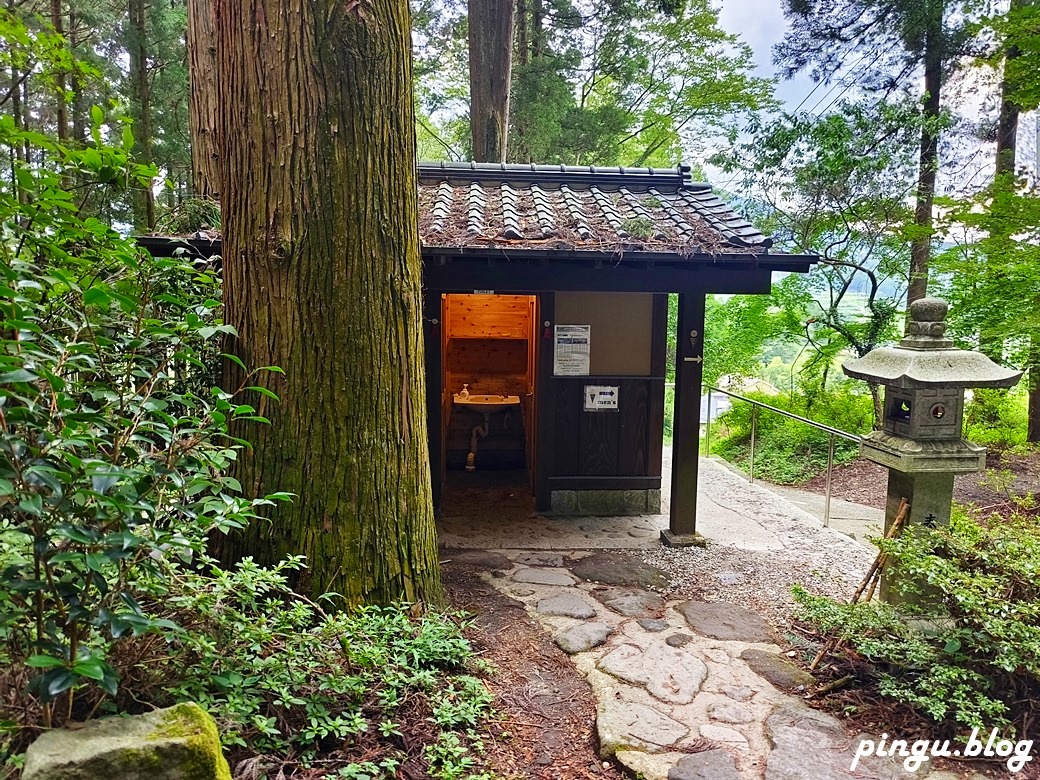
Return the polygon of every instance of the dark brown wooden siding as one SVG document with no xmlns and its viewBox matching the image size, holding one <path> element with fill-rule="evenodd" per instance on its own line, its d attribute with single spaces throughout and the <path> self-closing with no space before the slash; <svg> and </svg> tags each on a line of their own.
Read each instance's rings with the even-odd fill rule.
<svg viewBox="0 0 1040 780">
<path fill-rule="evenodd" d="M 660 477 L 660 458 L 651 455 L 662 447 L 662 425 L 664 377 L 625 377 L 589 376 L 585 377 L 556 377 L 552 379 L 554 398 L 554 450 L 553 477 Z M 589 384 L 619 386 L 619 409 L 615 411 L 584 412 L 583 397 L 584 387 Z"/>
</svg>

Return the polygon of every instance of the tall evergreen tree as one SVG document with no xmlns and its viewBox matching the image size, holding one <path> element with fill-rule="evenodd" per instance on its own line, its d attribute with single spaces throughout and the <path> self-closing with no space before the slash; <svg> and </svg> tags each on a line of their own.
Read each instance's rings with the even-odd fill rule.
<svg viewBox="0 0 1040 780">
<path fill-rule="evenodd" d="M 504 162 L 507 153 L 512 62 L 515 0 L 468 0 L 469 77 L 470 89 L 470 119 L 473 159 L 478 162 Z"/>
<path fill-rule="evenodd" d="M 950 74 L 960 63 L 967 42 L 971 39 L 967 4 L 961 0 L 785 0 L 785 10 L 793 28 L 776 50 L 776 57 L 790 75 L 806 69 L 817 80 L 847 79 L 847 88 L 856 85 L 885 94 L 898 90 L 917 91 L 923 77 L 923 89 L 920 93 L 923 120 L 920 132 L 914 230 L 910 238 L 908 303 L 926 295 L 933 240 L 933 213 L 941 132 L 942 90 Z"/>
<path fill-rule="evenodd" d="M 227 345 L 234 357 L 225 367 L 230 388 L 247 381 L 241 367 L 280 366 L 285 372 L 265 374 L 255 404 L 271 425 L 236 430 L 253 444 L 238 462 L 237 475 L 248 494 L 290 491 L 296 499 L 273 514 L 270 524 L 254 524 L 219 551 L 225 561 L 248 555 L 268 564 L 290 554 L 305 554 L 309 568 L 298 586 L 312 595 L 335 591 L 349 604 L 436 600 L 440 594 L 428 455 L 421 322 L 422 308 L 409 12 L 407 0 L 214 0 L 220 79 L 219 121 L 225 317 L 239 335 Z"/>
<path fill-rule="evenodd" d="M 219 176 L 220 142 L 217 132 L 219 107 L 219 67 L 215 23 L 212 0 L 188 0 L 187 41 L 189 67 L 192 180 L 194 192 L 200 197 L 219 200 L 221 191 Z"/>
</svg>

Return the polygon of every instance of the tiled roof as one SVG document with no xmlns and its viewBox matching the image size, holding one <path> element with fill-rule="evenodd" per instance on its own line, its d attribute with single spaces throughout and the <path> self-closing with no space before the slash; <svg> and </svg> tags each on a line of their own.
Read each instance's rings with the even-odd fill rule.
<svg viewBox="0 0 1040 780">
<path fill-rule="evenodd" d="M 707 183 L 692 182 L 687 165 L 672 169 L 457 163 L 420 163 L 419 170 L 420 233 L 424 249 L 528 249 L 579 250 L 620 254 L 638 251 L 684 255 L 763 254 L 773 243 L 722 201 Z"/>
</svg>

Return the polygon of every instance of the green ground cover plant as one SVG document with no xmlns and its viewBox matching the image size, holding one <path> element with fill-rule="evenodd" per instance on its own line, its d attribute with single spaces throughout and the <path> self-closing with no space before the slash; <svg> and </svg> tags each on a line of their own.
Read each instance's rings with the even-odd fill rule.
<svg viewBox="0 0 1040 780">
<path fill-rule="evenodd" d="M 486 672 L 463 633 L 468 623 L 462 614 L 430 612 L 421 614 L 405 605 L 362 608 L 351 613 L 329 612 L 291 591 L 285 577 L 304 562 L 294 557 L 268 570 L 247 559 L 229 572 L 210 562 L 201 570 L 182 570 L 174 575 L 174 586 L 157 613 L 186 629 L 149 648 L 154 660 L 146 665 L 136 664 L 135 692 L 154 691 L 157 698 L 196 701 L 217 718 L 223 741 L 235 763 L 246 759 L 273 772 L 305 766 L 332 766 L 343 777 L 362 778 L 396 777 L 395 769 L 408 759 L 421 759 L 430 777 L 446 780 L 484 777 L 477 768 L 483 747 L 478 729 L 491 715 L 491 695 L 479 675 Z M 134 659 L 140 651 L 139 646 L 126 654 Z"/>
<path fill-rule="evenodd" d="M 854 654 L 851 659 L 841 648 L 829 659 L 840 675 L 852 668 L 856 687 L 864 687 L 893 702 L 907 704 L 926 720 L 943 728 L 949 737 L 968 735 L 973 727 L 988 730 L 998 726 L 1021 737 L 1036 736 L 1037 704 L 1040 699 L 1040 542 L 1036 532 L 1038 513 L 1032 497 L 1025 498 L 1007 515 L 983 516 L 976 511 L 956 510 L 949 528 L 919 529 L 882 544 L 900 570 L 897 592 L 907 601 L 897 606 L 875 602 L 848 605 L 795 590 L 804 620 Z M 912 606 L 924 593 L 931 602 L 928 608 Z M 865 666 L 849 662 L 856 659 L 866 661 Z"/>
</svg>

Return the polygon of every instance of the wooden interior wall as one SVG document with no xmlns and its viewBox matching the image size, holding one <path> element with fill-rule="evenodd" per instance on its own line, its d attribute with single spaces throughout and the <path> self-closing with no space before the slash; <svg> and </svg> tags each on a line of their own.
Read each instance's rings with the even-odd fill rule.
<svg viewBox="0 0 1040 780">
<path fill-rule="evenodd" d="M 527 340 L 530 336 L 530 296 L 504 295 L 455 294 L 446 296 L 445 318 L 448 339 L 484 338 L 518 339 Z"/>
<path fill-rule="evenodd" d="M 523 397 L 530 392 L 533 382 L 529 357 L 533 309 L 531 296 L 505 295 L 453 294 L 444 297 L 445 393 L 450 395 L 460 391 L 463 383 L 469 383 L 471 393 L 488 394 L 514 394 Z"/>
<path fill-rule="evenodd" d="M 471 429 L 483 422 L 483 415 L 452 406 L 452 397 L 467 383 L 472 394 L 503 394 L 520 396 L 523 411 L 513 414 L 492 416 L 490 435 L 481 441 L 478 451 L 478 469 L 483 464 L 522 468 L 528 437 L 526 430 L 534 414 L 533 385 L 534 381 L 531 338 L 536 307 L 534 296 L 510 295 L 450 294 L 443 297 L 443 388 L 445 461 L 453 467 L 461 465 L 469 448 Z"/>
<path fill-rule="evenodd" d="M 453 394 L 461 391 L 463 383 L 468 383 L 470 392 L 477 394 L 501 394 L 525 396 L 528 385 L 528 342 L 514 339 L 490 338 L 451 338 L 448 345 L 445 377 L 448 391 Z"/>
</svg>

